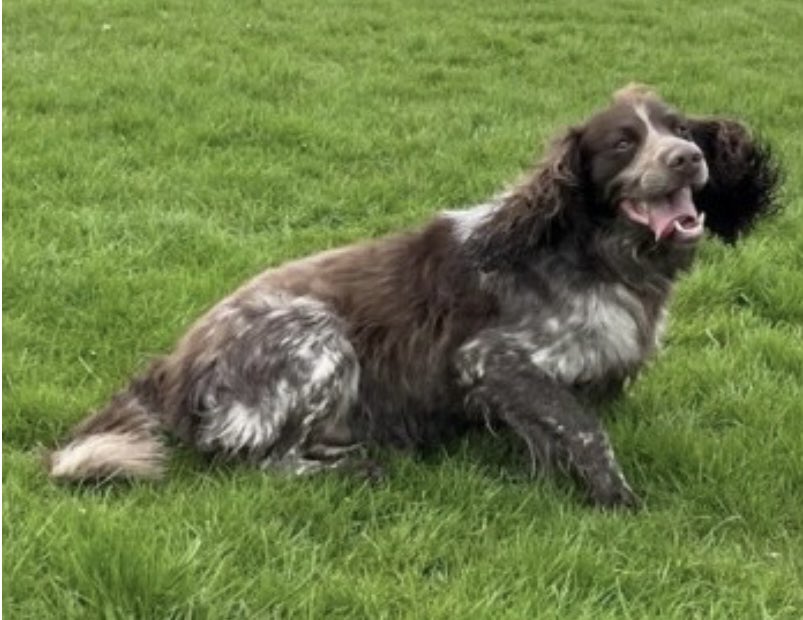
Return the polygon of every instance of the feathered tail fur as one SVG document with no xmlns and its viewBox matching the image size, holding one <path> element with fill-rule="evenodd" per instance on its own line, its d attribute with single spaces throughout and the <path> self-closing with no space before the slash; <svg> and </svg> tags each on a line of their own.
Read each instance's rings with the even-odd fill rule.
<svg viewBox="0 0 803 620">
<path fill-rule="evenodd" d="M 167 451 L 161 437 L 161 425 L 158 414 L 147 395 L 146 387 L 151 382 L 146 379 L 132 382 L 128 389 L 117 394 L 104 408 L 82 421 L 74 430 L 68 443 L 50 453 L 46 458 L 46 466 L 52 478 L 67 481 L 100 481 L 116 478 L 133 479 L 137 478 L 152 479 L 158 478 L 163 474 L 167 457 Z"/>
</svg>

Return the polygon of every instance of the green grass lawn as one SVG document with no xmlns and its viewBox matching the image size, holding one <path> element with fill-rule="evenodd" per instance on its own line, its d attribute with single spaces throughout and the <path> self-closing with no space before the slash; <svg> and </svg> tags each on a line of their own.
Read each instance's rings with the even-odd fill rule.
<svg viewBox="0 0 803 620">
<path fill-rule="evenodd" d="M 796 0 L 563 2 L 380 0 L 370 1 L 8 0 L 3 4 L 3 611 L 13 618 L 678 618 L 800 618 L 803 614 L 803 166 L 803 5 Z M 422 460 L 389 456 L 389 482 L 377 489 L 336 477 L 294 481 L 237 467 L 211 469 L 180 450 L 165 483 L 78 490 L 51 485 L 40 468 L 37 451 L 59 439 L 87 410 L 100 404 L 152 355 L 165 351 L 193 317 L 248 276 L 282 260 L 420 223 L 438 209 L 480 201 L 523 170 L 554 132 L 604 104 L 612 91 L 632 80 L 648 82 L 690 112 L 731 114 L 748 120 L 773 142 L 789 173 L 783 194 L 786 211 L 734 250 L 706 241 L 697 270 L 678 287 L 665 353 L 618 404 L 608 426 L 626 471 L 648 507 L 639 514 L 605 514 L 586 509 L 568 485 L 527 480 L 523 455 L 513 438 L 476 437 Z"/>
</svg>

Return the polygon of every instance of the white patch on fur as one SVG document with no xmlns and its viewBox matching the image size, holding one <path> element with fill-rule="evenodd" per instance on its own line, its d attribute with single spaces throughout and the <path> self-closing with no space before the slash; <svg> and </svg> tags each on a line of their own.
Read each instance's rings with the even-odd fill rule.
<svg viewBox="0 0 803 620">
<path fill-rule="evenodd" d="M 645 104 L 642 103 L 635 106 L 634 110 L 636 114 L 645 124 L 647 131 L 647 135 L 644 141 L 645 146 L 650 144 L 651 140 L 659 139 L 661 136 L 651 121 Z"/>
<path fill-rule="evenodd" d="M 80 480 L 90 478 L 130 477 L 135 478 L 158 478 L 163 473 L 165 457 L 164 449 L 160 442 L 154 438 L 130 433 L 101 433 L 78 438 L 50 456 L 50 475 L 55 478 L 70 480 Z"/>
<path fill-rule="evenodd" d="M 560 322 L 557 318 L 553 317 L 546 320 L 544 324 L 545 330 L 549 333 L 556 333 L 560 328 Z"/>
<path fill-rule="evenodd" d="M 212 418 L 211 424 L 205 429 L 203 437 L 200 442 L 204 446 L 220 445 L 223 449 L 234 452 L 244 449 L 252 450 L 270 447 L 278 436 L 280 428 L 286 418 L 287 412 L 287 404 L 282 397 L 274 398 L 267 405 L 270 409 L 270 413 L 262 411 L 258 408 L 250 407 L 236 402 L 226 410 L 211 414 Z"/>
<path fill-rule="evenodd" d="M 576 437 L 581 443 L 584 448 L 594 442 L 595 438 L 595 434 L 591 432 L 579 432 Z"/>
<path fill-rule="evenodd" d="M 656 350 L 660 349 L 663 344 L 663 340 L 666 332 L 668 319 L 668 313 L 666 307 L 661 307 L 658 314 L 654 331 L 654 345 Z"/>
<path fill-rule="evenodd" d="M 469 239 L 475 231 L 486 222 L 489 218 L 499 207 L 500 203 L 498 201 L 486 202 L 467 209 L 461 210 L 452 210 L 444 211 L 443 215 L 453 222 L 454 232 L 459 242 L 463 243 Z"/>
<path fill-rule="evenodd" d="M 309 383 L 314 386 L 320 382 L 324 381 L 330 378 L 335 371 L 342 360 L 342 356 L 329 349 L 325 349 L 321 355 L 314 359 L 314 365 L 310 374 Z"/>
<path fill-rule="evenodd" d="M 642 360 L 644 352 L 639 340 L 638 323 L 634 311 L 642 306 L 624 287 L 617 285 L 592 290 L 577 296 L 571 300 L 571 312 L 562 325 L 554 340 L 534 348 L 531 354 L 532 363 L 551 376 L 567 384 L 590 381 L 600 378 L 610 369 L 634 366 Z"/>
<path fill-rule="evenodd" d="M 474 340 L 461 347 L 460 352 L 460 357 L 462 362 L 459 366 L 459 381 L 462 386 L 469 386 L 483 378 L 485 371 L 485 356 L 481 348 L 479 340 Z"/>
</svg>

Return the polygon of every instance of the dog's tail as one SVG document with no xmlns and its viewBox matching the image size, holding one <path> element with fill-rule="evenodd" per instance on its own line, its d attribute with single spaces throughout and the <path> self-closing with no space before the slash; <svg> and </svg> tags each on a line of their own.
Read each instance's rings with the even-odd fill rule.
<svg viewBox="0 0 803 620">
<path fill-rule="evenodd" d="M 52 478 L 69 482 L 102 481 L 118 478 L 131 479 L 155 479 L 162 476 L 167 458 L 167 449 L 162 440 L 162 424 L 153 399 L 153 368 L 143 378 L 133 381 L 127 389 L 119 393 L 102 409 L 86 418 L 74 429 L 69 442 L 45 456 L 46 466 Z"/>
</svg>

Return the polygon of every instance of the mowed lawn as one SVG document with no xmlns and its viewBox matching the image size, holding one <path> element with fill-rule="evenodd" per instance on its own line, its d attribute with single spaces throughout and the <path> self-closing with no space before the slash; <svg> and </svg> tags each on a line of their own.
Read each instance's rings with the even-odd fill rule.
<svg viewBox="0 0 803 620">
<path fill-rule="evenodd" d="M 266 1 L 7 0 L 3 7 L 3 610 L 12 618 L 800 618 L 803 613 L 803 7 L 797 0 L 709 2 L 583 1 L 270 0 Z M 155 354 L 165 351 L 193 318 L 251 274 L 289 258 L 419 224 L 439 209 L 478 202 L 521 173 L 556 131 L 606 103 L 611 92 L 632 80 L 648 82 L 690 112 L 744 117 L 773 143 L 786 168 L 785 211 L 733 250 L 709 239 L 697 267 L 677 288 L 665 351 L 621 401 L 610 407 L 608 426 L 626 471 L 648 507 L 638 514 L 606 514 L 587 509 L 569 484 L 529 480 L 522 449 L 512 437 L 475 436 L 422 459 L 387 455 L 389 481 L 376 489 L 337 476 L 295 481 L 238 467 L 210 467 L 179 449 L 165 482 L 86 490 L 54 486 L 45 477 L 38 456 Z"/>
</svg>

